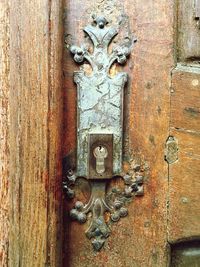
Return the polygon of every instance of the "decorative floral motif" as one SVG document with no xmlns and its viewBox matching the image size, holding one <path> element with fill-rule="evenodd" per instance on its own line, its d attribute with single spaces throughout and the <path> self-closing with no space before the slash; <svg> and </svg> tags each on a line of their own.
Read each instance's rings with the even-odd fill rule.
<svg viewBox="0 0 200 267">
<path fill-rule="evenodd" d="M 117 61 L 120 64 L 124 64 L 132 49 L 133 45 L 136 40 L 127 40 L 123 42 L 123 45 L 114 47 L 111 53 L 108 52 L 108 47 L 111 41 L 118 33 L 117 29 L 109 26 L 107 21 L 103 16 L 93 17 L 93 24 L 85 27 L 84 31 L 90 38 L 94 46 L 92 54 L 85 45 L 78 46 L 72 45 L 69 49 L 74 56 L 74 60 L 78 63 L 82 63 L 86 59 L 91 66 L 93 71 L 89 78 L 82 72 L 75 72 L 74 80 L 78 86 L 79 107 L 82 111 L 81 116 L 84 112 L 84 105 L 82 108 L 81 103 L 87 98 L 86 107 L 86 112 L 91 112 L 96 105 L 95 112 L 91 114 L 91 119 L 94 119 L 94 123 L 91 123 L 90 116 L 86 117 L 83 116 L 83 127 L 78 131 L 77 172 L 78 176 L 87 178 L 88 158 L 87 144 L 88 136 L 88 127 L 93 124 L 97 123 L 101 130 L 106 128 L 111 127 L 114 137 L 114 147 L 118 154 L 117 156 L 113 154 L 113 173 L 121 169 L 122 127 L 121 123 L 122 121 L 120 110 L 123 110 L 122 103 L 124 86 L 127 79 L 127 73 L 120 73 L 113 78 L 109 77 L 109 71 L 113 63 Z M 86 232 L 86 236 L 92 240 L 92 244 L 95 250 L 99 251 L 103 246 L 110 233 L 109 225 L 105 221 L 105 212 L 110 213 L 110 222 L 116 222 L 127 215 L 128 211 L 125 204 L 133 197 L 138 194 L 142 194 L 143 190 L 142 184 L 143 180 L 142 176 L 127 175 L 124 176 L 125 186 L 124 192 L 113 187 L 111 194 L 106 194 L 106 178 L 100 181 L 90 180 L 92 190 L 90 199 L 87 204 L 77 201 L 74 208 L 69 212 L 72 219 L 76 220 L 80 223 L 85 223 L 87 219 L 87 214 L 92 213 L 91 223 Z M 64 189 L 70 199 L 74 196 L 74 191 L 69 187 L 75 183 L 76 176 L 73 172 L 69 172 L 67 176 L 67 181 L 64 182 Z M 101 107 L 108 116 L 103 124 L 99 124 L 103 111 L 96 112 L 101 98 L 104 101 Z M 118 113 L 117 117 L 113 117 L 113 113 Z M 116 124 L 115 129 L 113 126 L 113 119 Z M 81 132 L 84 127 L 85 135 Z M 93 96 L 89 91 L 93 89 Z M 109 102 L 106 105 L 105 101 Z"/>
<path fill-rule="evenodd" d="M 74 53 L 74 60 L 78 63 L 82 63 L 85 57 L 85 54 L 87 51 L 85 47 L 81 47 L 75 46 L 74 45 L 70 47 L 70 50 L 73 55 Z"/>
<path fill-rule="evenodd" d="M 113 49 L 111 54 L 108 54 L 107 50 L 108 46 L 111 41 L 118 33 L 117 29 L 109 27 L 105 27 L 109 22 L 102 16 L 97 17 L 93 16 L 93 19 L 95 26 L 89 25 L 83 29 L 89 36 L 93 42 L 94 46 L 93 54 L 90 54 L 87 48 L 83 45 L 80 47 L 73 45 L 70 48 L 71 53 L 74 54 L 74 60 L 78 63 L 83 63 L 84 59 L 88 61 L 91 65 L 93 69 L 93 74 L 99 76 L 100 73 L 103 72 L 107 75 L 112 64 L 116 61 L 120 64 L 124 64 L 126 61 L 128 56 L 131 52 L 133 45 L 136 41 L 134 38 L 132 42 L 130 40 L 122 45 L 124 46 L 116 47 Z"/>
<path fill-rule="evenodd" d="M 66 178 L 68 178 L 64 181 L 63 182 L 63 189 L 68 198 L 72 199 L 73 197 L 74 199 L 75 194 L 74 189 L 73 191 L 70 187 L 75 184 L 76 178 L 77 178 L 73 171 L 71 170 L 70 169 L 67 173 Z"/>
<path fill-rule="evenodd" d="M 105 240 L 109 237 L 110 233 L 109 226 L 105 223 L 104 214 L 106 211 L 110 213 L 110 218 L 112 222 L 116 222 L 120 220 L 120 218 L 126 217 L 128 215 L 128 211 L 126 207 L 126 203 L 132 198 L 136 195 L 143 195 L 143 176 L 136 173 L 136 177 L 126 174 L 123 178 L 125 182 L 125 190 L 123 191 L 117 188 L 113 188 L 110 194 L 106 194 L 106 183 L 104 182 L 99 183 L 92 181 L 91 184 L 92 191 L 91 196 L 89 201 L 85 206 L 82 202 L 78 201 L 75 203 L 75 207 L 70 211 L 70 215 L 73 220 L 77 220 L 81 224 L 86 222 L 88 213 L 92 211 L 92 220 L 90 226 L 86 232 L 86 236 L 90 239 L 92 239 L 92 244 L 95 251 L 99 251 L 103 247 Z"/>
</svg>

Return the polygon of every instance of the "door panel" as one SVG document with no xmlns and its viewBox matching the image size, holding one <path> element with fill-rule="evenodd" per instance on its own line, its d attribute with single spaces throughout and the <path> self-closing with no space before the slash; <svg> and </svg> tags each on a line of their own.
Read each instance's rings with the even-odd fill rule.
<svg viewBox="0 0 200 267">
<path fill-rule="evenodd" d="M 165 142 L 169 133 L 169 119 L 170 97 L 169 93 L 170 81 L 170 72 L 173 66 L 173 1 L 133 1 L 127 0 L 123 2 L 119 1 L 71 1 L 65 1 L 65 33 L 67 46 L 71 43 L 81 44 L 84 39 L 82 28 L 91 21 L 92 13 L 104 14 L 115 26 L 122 17 L 122 25 L 118 39 L 122 38 L 129 30 L 136 35 L 138 42 L 127 64 L 124 68 L 129 73 L 130 77 L 125 93 L 124 169 L 128 171 L 136 164 L 141 164 L 145 170 L 145 193 L 143 197 L 135 199 L 129 206 L 129 216 L 112 225 L 112 233 L 102 251 L 98 253 L 94 252 L 90 242 L 85 236 L 84 232 L 88 225 L 80 225 L 75 222 L 71 222 L 67 214 L 77 199 L 86 202 L 89 196 L 86 183 L 79 181 L 75 200 L 65 203 L 64 216 L 64 261 L 63 266 L 128 266 L 165 266 L 167 262 L 167 206 L 168 167 L 164 159 Z M 64 116 L 65 120 L 64 153 L 64 165 L 73 168 L 75 167 L 76 136 L 76 88 L 73 82 L 73 71 L 78 69 L 69 52 L 65 50 L 65 60 L 64 65 L 65 83 Z M 112 72 L 120 71 L 120 67 L 114 66 Z M 116 180 L 115 186 L 120 186 L 120 181 Z M 84 68 L 88 72 L 88 67 L 85 63 Z"/>
<path fill-rule="evenodd" d="M 200 221 L 200 209 L 199 202 L 200 182 L 199 178 L 200 174 L 199 168 L 200 164 L 200 140 L 199 136 L 200 132 L 200 68 L 189 66 L 178 66 L 173 73 L 171 96 L 171 114 L 170 135 L 176 138 L 178 145 L 178 154 L 177 161 L 174 163 L 169 165 L 169 241 L 172 242 L 194 238 L 198 238 L 200 235 L 200 229 L 199 225 Z"/>
<path fill-rule="evenodd" d="M 194 61 L 199 62 L 200 58 L 200 37 L 199 33 L 200 27 L 200 4 L 199 0 L 187 0 L 181 1 L 183 0 L 177 0 L 177 22 L 178 26 L 177 31 L 177 43 L 178 41 L 177 53 L 178 61 L 185 61 L 189 62 Z"/>
<path fill-rule="evenodd" d="M 183 66 L 179 63 L 178 66 L 173 72 L 172 84 L 171 95 L 171 122 L 170 127 L 178 129 L 182 129 L 188 132 L 194 132 L 198 133 L 200 130 L 200 126 L 199 122 L 200 118 L 200 77 L 200 70 L 198 66 Z"/>
<path fill-rule="evenodd" d="M 99 267 L 103 266 L 148 267 L 154 266 L 161 267 L 193 262 L 198 264 L 200 231 L 199 220 L 200 170 L 199 166 L 200 154 L 200 109 L 199 29 L 199 18 L 192 1 L 154 0 L 111 0 L 19 1 L 4 1 L 0 2 L 0 43 L 2 50 L 0 54 L 0 73 L 1 77 L 0 106 L 1 155 L 0 170 L 1 179 L 0 188 L 1 211 L 0 218 L 0 267 L 42 266 Z M 124 172 L 132 172 L 139 164 L 144 174 L 144 196 L 137 197 L 128 205 L 129 215 L 116 223 L 109 222 L 109 214 L 105 213 L 105 219 L 113 231 L 101 252 L 95 252 L 84 233 L 90 221 L 83 225 L 70 221 L 69 211 L 77 200 L 87 202 L 90 196 L 90 188 L 86 180 L 80 178 L 75 185 L 76 197 L 70 201 L 65 198 L 63 214 L 63 228 L 61 211 L 62 205 L 61 157 L 63 157 L 63 177 L 69 169 L 76 169 L 76 110 L 77 104 L 76 87 L 73 81 L 73 72 L 79 69 L 68 50 L 62 56 L 63 44 L 63 10 L 64 12 L 65 44 L 67 48 L 73 43 L 80 44 L 88 41 L 82 30 L 84 26 L 90 23 L 93 14 L 104 15 L 113 26 L 119 26 L 119 35 L 112 41 L 118 43 L 132 33 L 139 39 L 124 67 L 114 64 L 109 72 L 112 77 L 123 70 L 129 73 L 129 78 L 124 95 L 124 117 L 123 166 Z M 108 184 L 108 193 L 111 187 L 120 188 L 124 185 L 119 177 Z M 81 68 L 89 75 L 92 71 L 88 64 L 84 63 Z M 63 229 L 63 248 L 61 248 L 62 234 Z M 199 5 L 200 0 L 194 0 Z"/>
</svg>

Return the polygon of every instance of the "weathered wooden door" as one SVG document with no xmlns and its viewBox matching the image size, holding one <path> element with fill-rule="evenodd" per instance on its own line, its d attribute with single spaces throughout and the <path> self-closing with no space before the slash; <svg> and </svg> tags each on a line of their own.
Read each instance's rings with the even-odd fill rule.
<svg viewBox="0 0 200 267">
<path fill-rule="evenodd" d="M 199 204 L 200 186 L 200 54 L 199 0 L 191 0 L 98 0 L 94 1 L 80 0 L 49 1 L 45 0 L 7 1 L 1 0 L 0 5 L 0 42 L 1 46 L 0 63 L 1 90 L 0 95 L 0 153 L 1 157 L 0 168 L 0 240 L 0 267 L 40 266 L 99 267 L 105 266 L 128 267 L 149 267 L 153 266 L 192 267 L 200 266 L 200 208 Z M 119 35 L 113 40 L 117 43 L 133 34 L 138 39 L 125 66 L 114 64 L 109 72 L 112 77 L 123 68 L 130 76 L 124 92 L 124 117 L 123 168 L 125 173 L 132 173 L 139 165 L 144 179 L 144 195 L 136 197 L 127 206 L 129 212 L 128 216 L 110 225 L 112 232 L 100 252 L 94 252 L 90 240 L 84 235 L 89 223 L 81 224 L 70 220 L 69 212 L 77 199 L 87 203 L 90 195 L 88 184 L 84 179 L 79 179 L 75 184 L 76 197 L 70 201 L 62 193 L 62 175 L 64 181 L 67 170 L 76 168 L 76 125 L 77 89 L 73 79 L 73 72 L 79 68 L 66 47 L 72 43 L 81 44 L 88 38 L 83 34 L 82 28 L 92 22 L 92 15 L 104 15 L 110 24 L 119 26 Z M 116 188 L 124 186 L 118 177 L 110 186 Z M 89 74 L 93 71 L 86 62 L 81 67 Z M 105 219 L 109 224 L 109 215 L 105 213 Z"/>
<path fill-rule="evenodd" d="M 200 80 L 200 70 L 198 61 L 200 56 L 200 36 L 198 16 L 198 2 L 192 1 L 134 1 L 126 0 L 122 2 L 117 0 L 75 1 L 65 1 L 65 35 L 66 47 L 73 43 L 81 45 L 87 38 L 83 33 L 82 29 L 92 21 L 92 15 L 104 15 L 112 25 L 121 25 L 120 34 L 116 38 L 116 43 L 133 32 L 138 40 L 125 67 L 130 78 L 125 90 L 124 127 L 124 148 L 123 165 L 125 171 L 130 172 L 137 165 L 142 166 L 145 178 L 144 185 L 144 195 L 136 198 L 128 205 L 129 215 L 111 226 L 112 231 L 103 249 L 99 252 L 94 251 L 84 232 L 88 228 L 88 223 L 81 225 L 70 220 L 67 214 L 77 200 L 87 202 L 90 194 L 86 182 L 80 180 L 75 187 L 76 195 L 74 201 L 65 200 L 64 207 L 64 234 L 63 253 L 64 259 L 63 266 L 118 266 L 136 266 L 140 267 L 155 266 L 163 267 L 169 264 L 176 266 L 200 266 L 198 242 L 184 243 L 183 252 L 180 245 L 172 245 L 182 241 L 197 240 L 200 234 L 200 210 L 199 205 L 200 181 L 200 170 L 199 166 L 200 154 L 199 148 L 200 142 L 199 134 Z M 73 82 L 73 72 L 80 67 L 73 62 L 72 56 L 69 51 L 65 50 L 64 63 L 64 88 L 65 92 L 64 105 L 64 172 L 70 166 L 73 170 L 76 166 L 75 156 L 76 152 L 76 107 L 77 103 L 76 92 L 76 86 Z M 123 70 L 116 64 L 111 68 L 110 75 L 114 75 Z M 187 249 L 195 251 L 196 257 L 191 258 L 192 252 L 188 257 L 181 256 Z M 87 72 L 91 73 L 90 65 L 86 61 L 82 68 Z M 119 180 L 112 185 L 121 187 Z M 173 256 L 171 261 L 170 252 Z"/>
</svg>

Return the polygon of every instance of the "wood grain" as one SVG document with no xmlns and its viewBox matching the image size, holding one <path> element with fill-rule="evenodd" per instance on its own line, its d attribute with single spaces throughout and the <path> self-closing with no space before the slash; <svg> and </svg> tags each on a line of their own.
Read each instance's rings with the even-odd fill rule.
<svg viewBox="0 0 200 267">
<path fill-rule="evenodd" d="M 200 72 L 198 67 L 179 66 L 173 71 L 172 78 L 171 107 L 171 112 L 170 135 L 174 136 L 178 143 L 178 161 L 173 164 L 169 165 L 169 227 L 168 231 L 169 235 L 169 242 L 176 242 L 182 240 L 194 239 L 200 237 L 200 230 L 199 226 L 200 216 L 200 210 L 199 206 L 200 198 L 199 194 L 200 188 L 199 176 L 200 172 L 200 114 Z"/>
<path fill-rule="evenodd" d="M 48 197 L 48 230 L 47 234 L 48 238 L 47 248 L 48 258 L 47 262 L 49 266 L 62 266 L 62 144 L 63 140 L 62 136 L 63 126 L 63 87 L 62 83 L 63 77 L 63 65 L 62 67 L 63 56 L 63 5 L 61 0 L 51 1 L 50 7 L 49 22 L 50 31 L 49 34 L 49 87 L 48 95 L 49 99 L 48 126 L 48 140 L 49 144 L 48 155 L 48 168 L 49 174 Z"/>
<path fill-rule="evenodd" d="M 4 93 L 2 100 L 4 111 L 4 119 L 3 138 L 4 163 L 3 184 L 0 191 L 4 207 L 4 233 L 1 229 L 3 249 L 2 254 L 4 266 L 43 266 L 59 266 L 61 258 L 61 225 L 60 227 L 62 202 L 61 191 L 61 158 L 62 92 L 62 24 L 62 1 L 21 1 L 15 0 L 7 3 L 2 1 L 3 6 L 1 10 L 4 39 L 5 43 L 2 66 Z M 7 180 L 9 180 L 9 199 L 7 195 Z M 9 143 L 9 156 L 6 150 L 7 142 Z M 10 208 L 9 213 L 6 217 L 6 207 Z M 7 254 L 7 244 L 9 240 L 9 251 Z M 6 227 L 7 221 L 9 219 L 9 227 Z M 9 262 L 6 262 L 8 253 Z M 7 101 L 9 109 L 7 112 Z M 9 124 L 6 118 L 9 117 Z M 9 69 L 7 64 L 9 59 Z M 7 237 L 9 229 L 9 239 Z"/>
<path fill-rule="evenodd" d="M 189 133 L 185 131 L 179 130 L 171 130 L 171 135 L 175 137 L 178 141 L 178 146 L 179 150 L 178 155 L 178 160 L 176 163 L 169 165 L 169 227 L 168 231 L 169 235 L 169 242 L 174 242 L 194 239 L 200 237 L 200 229 L 199 225 L 200 219 L 200 205 L 199 207 L 200 197 L 199 195 L 200 189 L 199 173 L 200 169 L 200 137 L 198 133 Z"/>
<path fill-rule="evenodd" d="M 9 105 L 8 101 L 9 89 L 9 35 L 9 4 L 6 0 L 0 2 L 0 65 L 0 266 L 5 267 L 8 265 L 8 258 L 9 236 L 9 194 L 8 190 L 9 186 L 9 148 L 8 139 L 9 117 Z"/>
<path fill-rule="evenodd" d="M 73 204 L 65 203 L 64 217 L 65 221 L 65 236 L 64 261 L 63 265 L 72 267 L 87 266 L 97 267 L 104 266 L 134 266 L 165 266 L 167 262 L 167 205 L 168 167 L 164 159 L 164 152 L 165 142 L 169 133 L 169 118 L 170 100 L 169 96 L 170 78 L 170 72 L 173 67 L 173 19 L 174 1 L 128 1 L 89 1 L 65 1 L 66 11 L 66 34 L 68 42 L 79 44 L 85 39 L 81 29 L 92 20 L 90 16 L 94 13 L 107 15 L 112 24 L 116 25 L 122 13 L 125 19 L 128 14 L 130 25 L 126 21 L 118 37 L 122 38 L 129 32 L 133 32 L 137 36 L 138 42 L 127 65 L 122 69 L 130 73 L 130 80 L 126 90 L 125 101 L 125 160 L 124 165 L 129 166 L 131 161 L 142 161 L 151 168 L 145 182 L 145 197 L 135 199 L 129 206 L 129 216 L 112 226 L 112 233 L 105 247 L 101 252 L 96 254 L 92 249 L 90 242 L 85 236 L 84 231 L 89 225 L 80 225 L 75 222 L 68 224 L 68 211 Z M 67 159 L 75 152 L 76 146 L 76 88 L 72 80 L 73 71 L 78 68 L 73 62 L 70 55 L 66 52 L 64 68 L 66 93 L 64 101 L 65 110 L 64 117 L 66 131 L 64 147 L 64 155 Z M 87 197 L 78 190 L 76 198 L 86 201 Z M 121 71 L 121 67 L 115 67 L 117 71 Z M 87 70 L 86 66 L 82 67 Z"/>
<path fill-rule="evenodd" d="M 195 1 L 185 0 L 186 1 L 178 0 L 177 3 L 177 53 L 178 61 L 195 61 L 199 64 L 200 54 L 200 48 L 199 44 L 200 40 L 199 29 L 199 23 L 200 23 L 199 19 L 195 18 L 195 10 L 194 5 Z"/>
<path fill-rule="evenodd" d="M 197 67 L 190 67 L 178 66 L 173 72 L 172 86 L 171 97 L 171 127 L 179 128 L 191 131 L 200 132 L 200 69 Z"/>
</svg>

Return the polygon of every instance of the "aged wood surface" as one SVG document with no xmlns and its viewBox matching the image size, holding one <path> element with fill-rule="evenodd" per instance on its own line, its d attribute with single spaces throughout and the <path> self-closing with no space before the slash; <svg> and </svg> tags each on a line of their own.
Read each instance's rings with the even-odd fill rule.
<svg viewBox="0 0 200 267">
<path fill-rule="evenodd" d="M 195 4 L 196 1 L 187 0 L 181 1 L 183 0 L 177 0 L 177 9 L 178 23 L 177 21 L 178 26 L 177 31 L 177 43 L 178 49 L 177 54 L 179 62 L 180 61 L 191 61 L 195 60 L 195 61 L 199 62 L 200 58 L 200 33 L 199 35 L 200 27 L 200 18 L 196 17 Z"/>
<path fill-rule="evenodd" d="M 47 249 L 47 256 L 48 254 L 47 265 L 57 267 L 62 265 L 62 146 L 62 136 L 63 124 L 62 120 L 63 108 L 63 87 L 62 83 L 63 73 L 62 59 L 63 53 L 63 4 L 61 0 L 57 0 L 49 2 L 49 68 L 48 72 L 49 74 L 49 87 L 48 96 L 49 100 L 48 123 L 48 140 L 49 144 L 48 155 L 48 169 L 49 173 L 48 194 L 48 230 L 47 234 L 48 238 Z"/>
<path fill-rule="evenodd" d="M 80 30 L 91 20 L 91 15 L 94 13 L 107 15 L 112 22 L 117 24 L 122 14 L 122 29 L 119 39 L 124 37 L 130 29 L 138 37 L 138 42 L 126 67 L 131 77 L 125 93 L 126 104 L 125 115 L 126 130 L 125 135 L 125 150 L 124 165 L 127 170 L 132 167 L 130 162 L 145 162 L 146 167 L 149 171 L 146 177 L 144 197 L 135 199 L 129 207 L 129 216 L 112 226 L 112 233 L 105 248 L 99 253 L 94 253 L 91 246 L 84 233 L 88 225 L 80 225 L 75 222 L 68 224 L 67 212 L 74 203 L 66 204 L 64 212 L 65 232 L 64 262 L 63 266 L 78 267 L 90 266 L 94 267 L 99 266 L 141 266 L 165 266 L 167 262 L 167 205 L 168 167 L 164 159 L 165 142 L 169 133 L 169 111 L 170 103 L 169 98 L 170 72 L 173 66 L 173 15 L 174 1 L 123 1 L 85 1 L 66 1 L 65 31 L 67 43 L 81 44 L 84 37 Z M 77 69 L 71 58 L 70 54 L 66 50 L 64 69 L 65 77 L 64 122 L 65 120 L 64 153 L 67 161 L 73 166 L 75 161 L 69 157 L 75 153 L 76 145 L 76 88 L 73 82 L 73 71 Z M 86 201 L 89 194 L 78 191 L 77 199 Z M 111 74 L 115 73 L 119 67 L 113 67 Z M 125 14 L 129 16 L 130 24 L 129 26 Z M 88 71 L 87 63 L 83 68 Z"/>
<path fill-rule="evenodd" d="M 2 227 L 6 228 L 3 233 L 4 237 L 0 243 L 4 245 L 2 253 L 2 266 L 26 266 L 59 266 L 61 258 L 61 224 L 60 226 L 62 201 L 61 194 L 61 138 L 62 102 L 61 95 L 62 89 L 61 78 L 62 74 L 61 70 L 62 50 L 62 1 L 14 1 L 1 2 L 2 7 L 1 14 L 5 29 L 1 33 L 5 43 L 3 53 L 3 58 L 1 71 L 4 79 L 3 90 L 4 95 L 1 95 L 2 111 L 4 127 L 1 126 L 3 137 L 3 180 L 1 180 L 1 197 L 5 215 L 0 230 L 2 235 Z M 9 200 L 6 196 L 7 180 L 9 180 Z M 9 227 L 7 227 L 7 208 L 9 204 Z M 9 261 L 7 264 L 7 241 L 9 248 Z M 9 145 L 9 154 L 7 153 L 7 141 Z M 6 65 L 9 58 L 10 66 Z M 9 114 L 9 124 L 6 122 Z M 6 111 L 9 104 L 9 113 Z M 9 229 L 9 239 L 7 236 Z M 8 165 L 6 156 L 9 161 Z"/>
<path fill-rule="evenodd" d="M 172 242 L 197 238 L 200 236 L 200 229 L 199 225 L 200 219 L 200 209 L 199 205 L 200 199 L 200 180 L 199 182 L 200 164 L 200 69 L 196 67 L 185 67 L 178 66 L 173 72 L 171 98 L 171 114 L 170 135 L 174 136 L 178 143 L 178 160 L 169 166 L 169 236 L 169 241 Z"/>
<path fill-rule="evenodd" d="M 9 221 L 9 194 L 8 190 L 9 182 L 9 166 L 8 168 L 9 160 L 8 135 L 9 115 L 8 105 L 9 83 L 9 52 L 8 54 L 9 46 L 9 6 L 7 0 L 0 2 L 0 58 L 0 266 L 5 267 L 8 263 L 8 259 Z"/>
<path fill-rule="evenodd" d="M 184 129 L 188 131 L 192 131 L 199 132 L 200 130 L 200 67 L 190 67 L 178 65 L 175 71 L 173 71 L 172 87 L 171 94 L 171 127 Z"/>
</svg>

